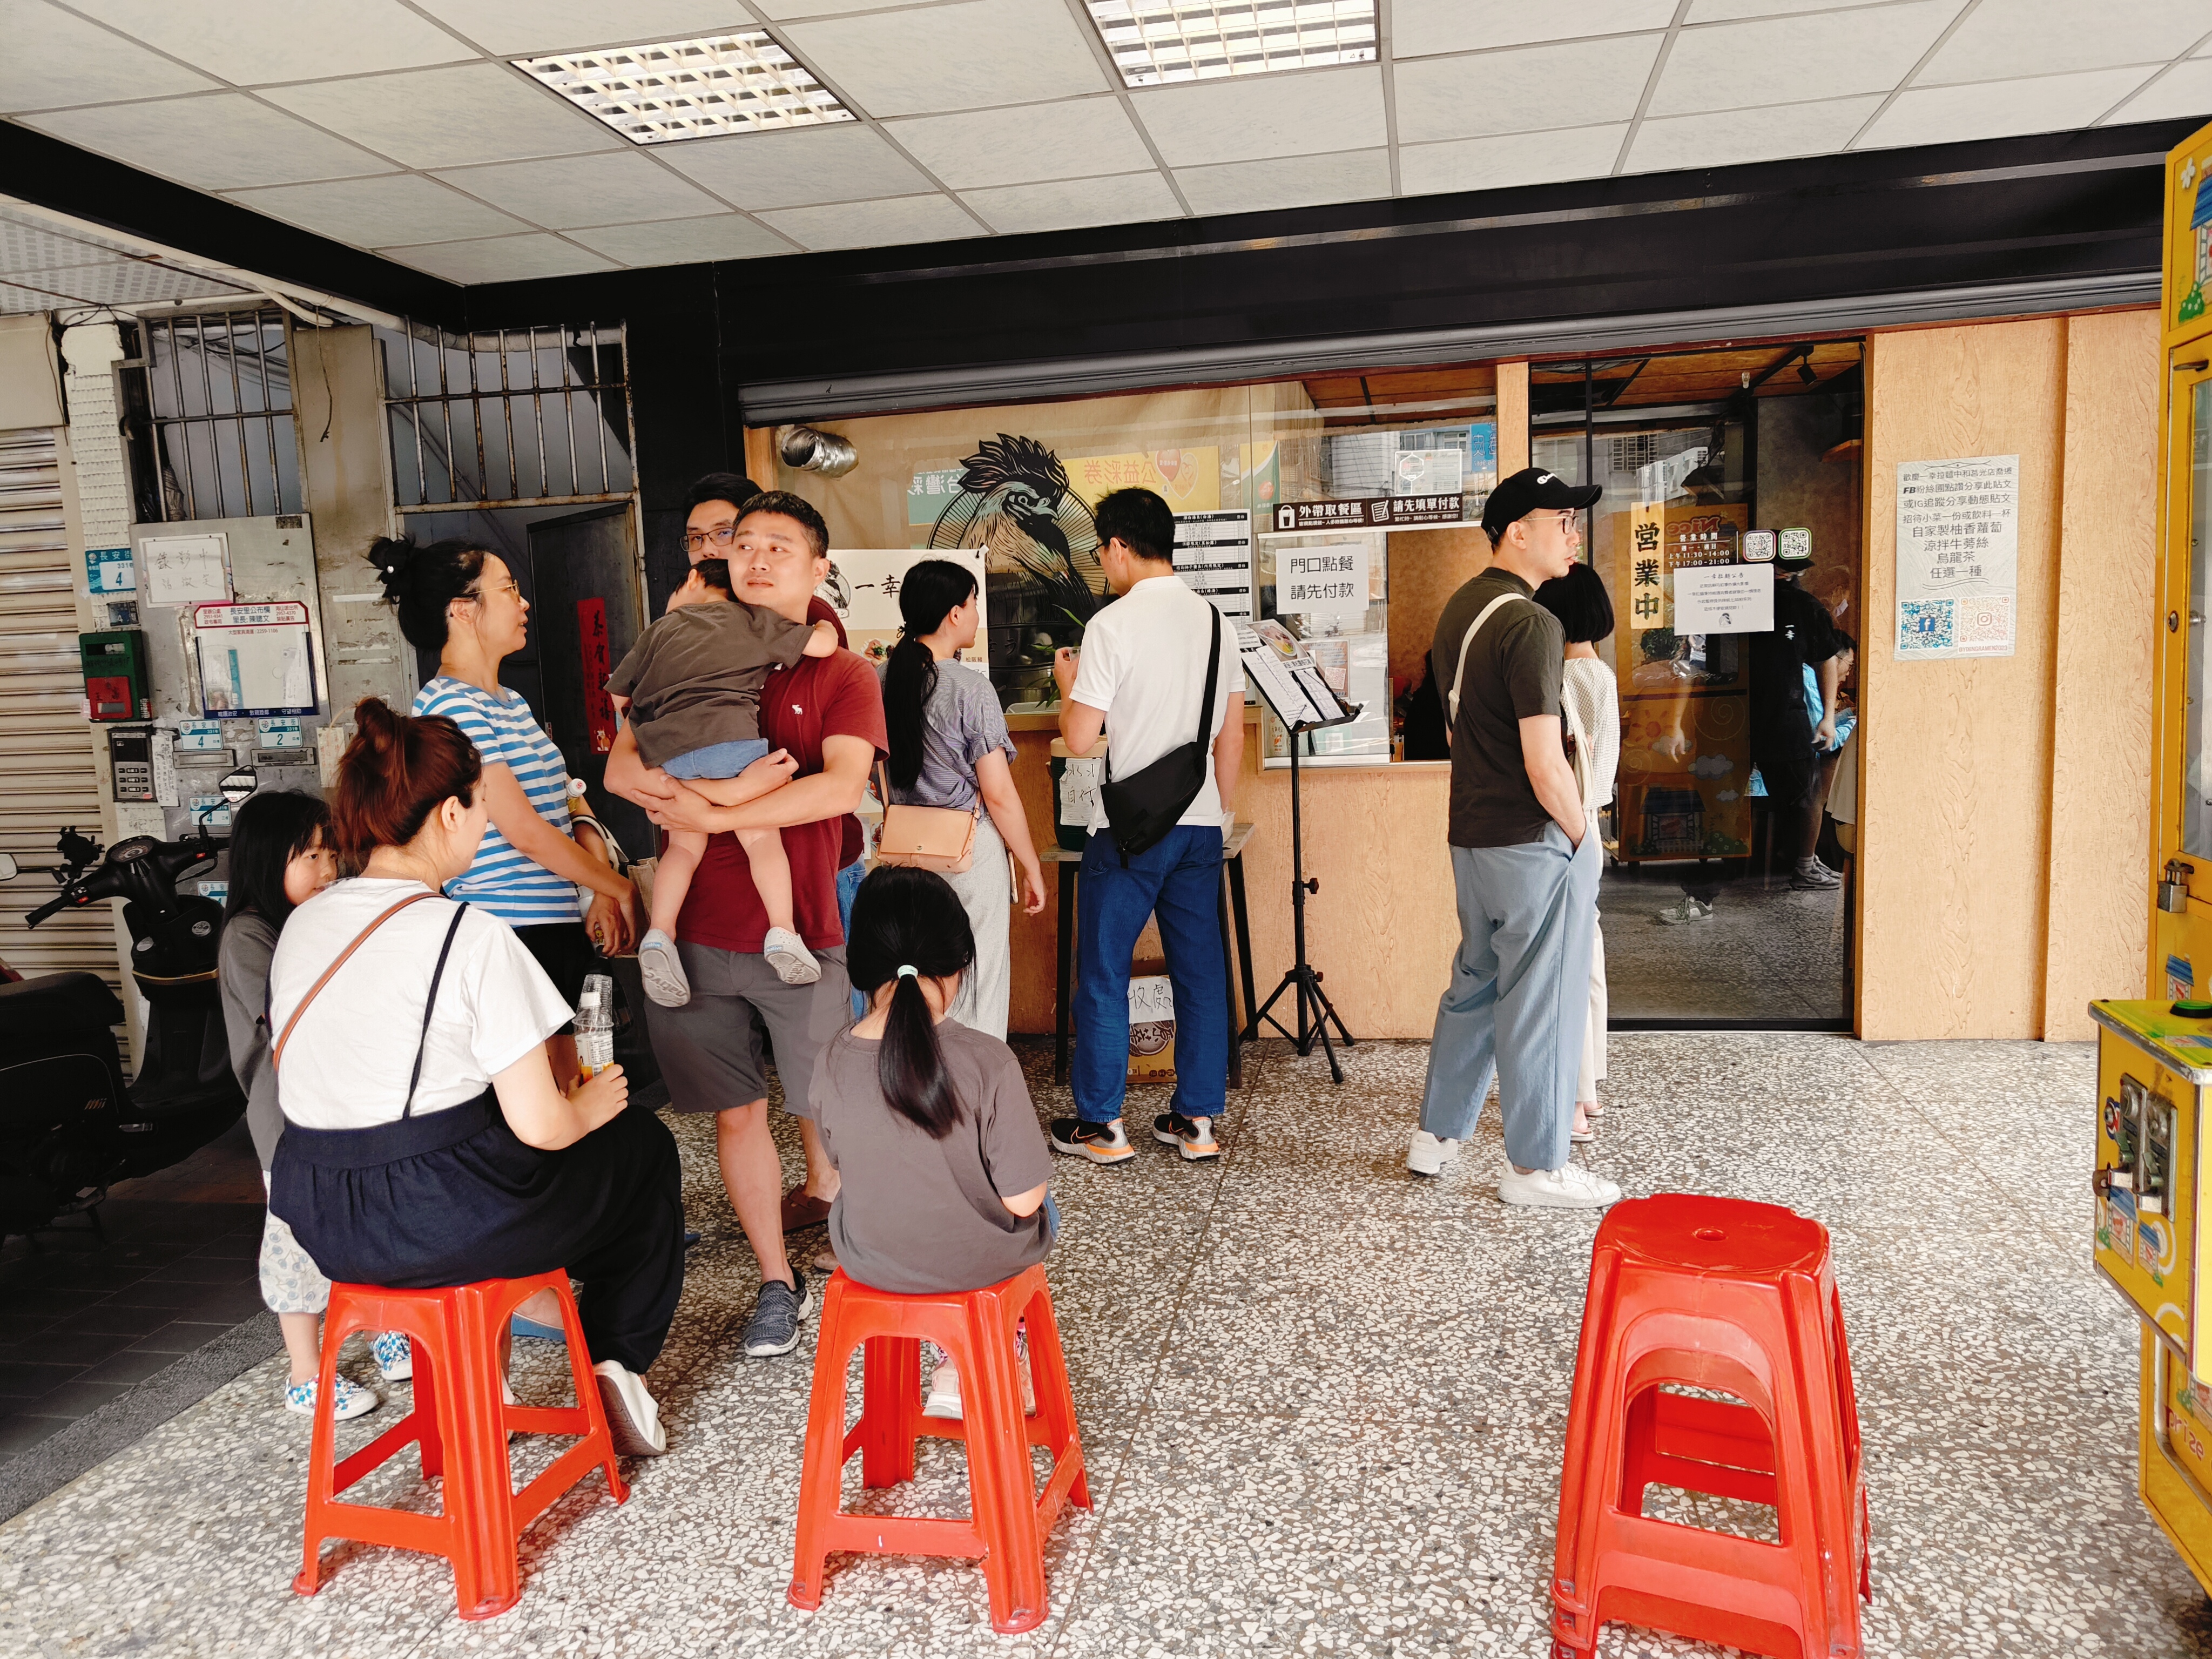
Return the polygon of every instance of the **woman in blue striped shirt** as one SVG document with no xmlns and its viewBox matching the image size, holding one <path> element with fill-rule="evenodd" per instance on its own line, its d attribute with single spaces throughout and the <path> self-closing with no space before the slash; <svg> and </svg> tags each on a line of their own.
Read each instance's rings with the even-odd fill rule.
<svg viewBox="0 0 2212 1659">
<path fill-rule="evenodd" d="M 404 637 L 419 649 L 440 652 L 439 673 L 417 692 L 410 713 L 450 717 L 472 742 L 480 757 L 491 820 L 471 866 L 445 891 L 497 916 L 511 927 L 573 1008 L 596 945 L 611 956 L 628 949 L 635 932 L 635 893 L 630 881 L 572 838 L 566 762 L 520 694 L 499 684 L 500 662 L 526 644 L 528 604 L 501 558 L 459 539 L 417 545 L 410 538 L 379 539 L 369 550 Z M 550 1037 L 546 1047 L 557 1079 L 574 1078 L 577 1061 L 572 1024 Z M 584 922 L 577 920 L 577 887 L 589 887 L 595 896 Z"/>
</svg>

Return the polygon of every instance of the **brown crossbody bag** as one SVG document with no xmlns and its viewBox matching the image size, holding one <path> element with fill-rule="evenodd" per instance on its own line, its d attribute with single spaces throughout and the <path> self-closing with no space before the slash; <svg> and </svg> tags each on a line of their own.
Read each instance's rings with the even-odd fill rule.
<svg viewBox="0 0 2212 1659">
<path fill-rule="evenodd" d="M 875 846 L 878 863 L 927 869 L 943 873 L 963 873 L 971 868 L 981 800 L 970 810 L 890 804 L 886 765 L 879 759 L 876 769 L 879 797 L 884 809 Z"/>
</svg>

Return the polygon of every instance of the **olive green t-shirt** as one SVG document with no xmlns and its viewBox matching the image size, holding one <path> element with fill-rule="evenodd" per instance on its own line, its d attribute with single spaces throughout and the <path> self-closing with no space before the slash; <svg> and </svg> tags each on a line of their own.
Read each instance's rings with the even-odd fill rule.
<svg viewBox="0 0 2212 1659">
<path fill-rule="evenodd" d="M 1007 1279 L 1043 1259 L 1054 1240 L 1045 1208 L 1024 1218 L 1013 1215 L 1001 1200 L 1046 1183 L 1052 1162 L 1018 1060 L 1005 1042 L 947 1018 L 934 1026 L 945 1069 L 963 1114 L 946 1139 L 937 1140 L 889 1105 L 877 1076 L 881 1042 L 843 1031 L 825 1044 L 815 1066 L 805 1114 L 812 1118 L 842 1183 L 827 1224 L 840 1266 L 855 1280 L 895 1294 L 931 1294 L 979 1289 Z"/>
<path fill-rule="evenodd" d="M 791 622 L 771 610 L 732 599 L 685 605 L 654 620 L 609 677 L 607 690 L 632 701 L 628 713 L 645 764 L 657 768 L 674 757 L 721 743 L 760 740 L 759 695 L 771 669 L 792 666 L 802 658 L 813 624 Z"/>
<path fill-rule="evenodd" d="M 1564 629 L 1559 620 L 1534 600 L 1528 582 L 1494 565 L 1463 586 L 1447 602 L 1439 619 L 1431 653 L 1433 676 L 1447 708 L 1467 630 L 1500 594 L 1515 596 L 1488 618 L 1467 653 L 1456 719 L 1451 722 L 1451 767 L 1448 839 L 1455 847 L 1483 848 L 1518 845 L 1539 840 L 1552 820 L 1529 783 L 1522 756 L 1519 720 L 1543 714 L 1559 717 L 1564 664 Z"/>
</svg>

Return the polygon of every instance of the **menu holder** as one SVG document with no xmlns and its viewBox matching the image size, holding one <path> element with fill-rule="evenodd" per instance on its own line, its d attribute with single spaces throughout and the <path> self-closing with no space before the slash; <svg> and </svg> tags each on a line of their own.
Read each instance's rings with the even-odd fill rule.
<svg viewBox="0 0 2212 1659">
<path fill-rule="evenodd" d="M 1237 624 L 1238 648 L 1245 675 L 1283 725 L 1295 733 L 1349 724 L 1361 717 L 1364 706 L 1346 704 L 1328 684 L 1309 651 L 1279 622 L 1269 618 L 1253 624 Z"/>
</svg>

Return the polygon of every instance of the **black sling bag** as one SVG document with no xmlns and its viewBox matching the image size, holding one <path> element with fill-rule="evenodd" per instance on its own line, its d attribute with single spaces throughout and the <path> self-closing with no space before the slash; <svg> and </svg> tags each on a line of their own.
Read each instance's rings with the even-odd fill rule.
<svg viewBox="0 0 2212 1659">
<path fill-rule="evenodd" d="M 1196 740 L 1176 747 L 1125 779 L 1109 779 L 1101 786 L 1101 799 L 1109 817 L 1109 829 L 1126 869 L 1131 854 L 1141 854 L 1159 842 L 1177 823 L 1203 788 L 1207 779 L 1220 649 L 1220 617 L 1206 601 L 1212 641 Z"/>
</svg>

